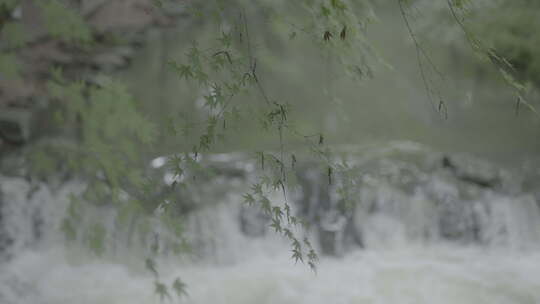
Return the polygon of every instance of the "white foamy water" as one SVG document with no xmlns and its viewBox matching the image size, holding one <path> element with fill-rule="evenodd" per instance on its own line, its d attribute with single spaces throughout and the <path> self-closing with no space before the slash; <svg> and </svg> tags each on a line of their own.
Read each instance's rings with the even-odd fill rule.
<svg viewBox="0 0 540 304">
<path fill-rule="evenodd" d="M 452 247 L 416 248 L 387 251 L 360 251 L 352 253 L 342 259 L 322 258 L 317 274 L 310 272 L 305 265 L 296 265 L 284 254 L 272 256 L 254 253 L 242 261 L 226 265 L 196 265 L 168 264 L 162 280 L 167 283 L 180 275 L 187 284 L 189 296 L 179 301 L 173 297 L 171 303 L 386 303 L 472 303 L 477 304 L 540 303 L 540 255 L 501 251 L 495 252 Z M 24 252 L 2 270 L 0 285 L 4 293 L 1 303 L 86 304 L 139 304 L 159 303 L 158 297 L 153 294 L 153 278 L 149 275 L 129 271 L 126 266 L 97 262 L 74 265 L 68 264 L 61 250 L 46 252 Z"/>
</svg>

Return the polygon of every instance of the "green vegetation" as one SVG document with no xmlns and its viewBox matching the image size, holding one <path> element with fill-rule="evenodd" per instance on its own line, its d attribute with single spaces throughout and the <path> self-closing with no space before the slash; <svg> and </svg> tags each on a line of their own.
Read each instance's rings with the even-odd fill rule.
<svg viewBox="0 0 540 304">
<path fill-rule="evenodd" d="M 118 79 L 118 72 L 107 72 L 95 67 L 124 61 L 121 55 L 93 57 L 107 47 L 121 49 L 129 43 L 122 33 L 98 28 L 74 1 L 46 0 L 22 13 L 41 15 L 43 28 L 28 30 L 28 20 L 15 15 L 21 4 L 18 0 L 1 0 L 0 5 L 0 80 L 26 85 L 38 83 L 41 89 L 28 99 L 33 100 L 38 93 L 48 100 L 48 125 L 41 139 L 31 142 L 25 150 L 31 165 L 33 175 L 45 180 L 60 173 L 83 179 L 88 185 L 81 196 L 74 196 L 62 225 L 67 240 L 81 242 L 98 256 L 107 252 L 107 229 L 102 222 L 87 222 L 81 215 L 96 206 L 113 206 L 116 222 L 131 235 L 137 231 L 147 241 L 154 211 L 168 198 L 174 203 L 160 215 L 159 222 L 173 232 L 169 242 L 181 253 L 186 251 L 181 218 L 195 208 L 187 198 L 169 191 L 166 197 L 154 195 L 164 186 L 150 174 L 147 166 L 148 160 L 160 155 L 171 155 L 167 167 L 174 173 L 172 190 L 197 189 L 196 179 L 211 175 L 199 162 L 201 154 L 219 151 L 247 150 L 259 164 L 260 178 L 244 196 L 245 203 L 259 206 L 271 220 L 271 228 L 291 242 L 292 259 L 316 268 L 317 255 L 308 238 L 298 235 L 293 227 L 307 223 L 291 213 L 290 190 L 297 186 L 295 179 L 296 163 L 307 158 L 316 158 L 331 184 L 339 183 L 338 193 L 342 198 L 344 209 L 352 208 L 351 192 L 355 192 L 353 170 L 347 163 L 336 162 L 331 153 L 331 139 L 317 123 L 321 120 L 296 99 L 314 98 L 312 107 L 321 108 L 323 112 L 346 113 L 339 87 L 344 83 L 359 86 L 377 76 L 376 71 L 390 66 L 370 40 L 368 31 L 377 20 L 377 10 L 386 6 L 376 1 L 320 0 L 282 1 L 191 1 L 184 5 L 173 1 L 156 1 L 147 14 L 166 14 L 170 11 L 180 10 L 188 15 L 185 28 L 190 41 L 186 53 L 168 54 L 160 74 L 176 73 L 178 86 L 187 92 L 172 104 L 156 96 L 140 96 L 131 92 L 146 88 L 133 88 Z M 423 42 L 428 36 L 413 26 L 420 17 L 436 23 L 429 16 L 446 15 L 445 30 L 458 29 L 463 42 L 485 61 L 490 61 L 515 94 L 518 108 L 521 103 L 536 112 L 529 93 L 540 85 L 540 41 L 536 33 L 540 29 L 539 6 L 534 0 L 506 1 L 486 4 L 481 1 L 442 1 L 433 8 L 421 1 L 397 0 L 404 27 L 413 41 L 426 96 L 442 121 L 450 115 L 444 94 L 438 87 L 445 77 Z M 170 287 L 178 297 L 186 296 L 186 286 L 179 278 L 169 285 L 161 283 L 153 257 L 146 260 L 146 268 L 156 276 L 155 291 L 161 301 L 171 298 Z M 44 56 L 52 56 L 43 67 L 33 66 L 17 55 L 21 51 L 31 51 L 44 40 L 51 49 Z M 294 79 L 307 73 L 321 74 L 306 91 L 299 93 L 297 88 L 307 84 Z M 293 61 L 301 62 L 302 58 L 319 58 L 320 66 L 290 67 Z M 283 202 L 272 202 L 269 193 L 281 192 Z M 23 104 L 27 99 L 17 95 L 10 103 Z M 156 255 L 160 249 L 150 242 L 146 244 Z M 484 63 L 475 63 L 477 69 L 488 69 Z M 415 16 L 416 10 L 421 10 L 422 17 Z M 301 118 L 303 112 L 314 117 Z"/>
</svg>

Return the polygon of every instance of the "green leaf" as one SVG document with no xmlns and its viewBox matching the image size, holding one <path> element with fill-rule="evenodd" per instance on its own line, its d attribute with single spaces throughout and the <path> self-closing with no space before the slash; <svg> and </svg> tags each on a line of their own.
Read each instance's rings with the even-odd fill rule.
<svg viewBox="0 0 540 304">
<path fill-rule="evenodd" d="M 159 296 L 161 302 L 162 302 L 166 299 L 172 300 L 168 292 L 167 286 L 165 284 L 161 283 L 158 281 L 156 281 L 155 284 L 155 288 L 154 292 Z"/>
<path fill-rule="evenodd" d="M 271 214 L 271 203 L 270 201 L 267 197 L 263 196 L 260 201 L 262 210 L 266 212 L 267 214 Z"/>
<path fill-rule="evenodd" d="M 179 73 L 180 78 L 189 79 L 189 78 L 193 78 L 194 76 L 191 66 L 182 64 L 176 67 Z"/>
<path fill-rule="evenodd" d="M 282 218 L 284 214 L 279 206 L 274 206 L 272 209 L 274 215 L 276 219 L 280 221 Z"/>
<path fill-rule="evenodd" d="M 251 206 L 252 205 L 255 203 L 255 198 L 253 197 L 254 196 L 248 193 L 245 193 L 243 196 L 244 200 L 244 204 L 245 203 Z"/>
<path fill-rule="evenodd" d="M 274 228 L 275 232 L 280 233 L 282 232 L 282 228 L 280 223 L 279 220 L 276 219 L 272 219 L 272 223 L 270 225 L 271 228 Z"/>
<path fill-rule="evenodd" d="M 293 252 L 292 257 L 295 261 L 296 264 L 298 261 L 303 262 L 303 256 L 300 250 L 296 249 L 293 249 L 292 252 Z"/>
<path fill-rule="evenodd" d="M 154 260 L 150 258 L 147 258 L 145 261 L 145 268 L 149 271 L 158 278 L 159 274 L 157 270 L 156 265 Z"/>
<path fill-rule="evenodd" d="M 257 184 L 253 184 L 251 188 L 251 190 L 252 190 L 254 194 L 262 195 L 263 194 L 262 189 L 262 185 L 258 183 Z"/>
<path fill-rule="evenodd" d="M 172 285 L 173 289 L 178 297 L 188 296 L 187 291 L 186 292 L 187 285 L 183 282 L 182 282 L 180 278 L 176 278 L 173 283 Z"/>
</svg>

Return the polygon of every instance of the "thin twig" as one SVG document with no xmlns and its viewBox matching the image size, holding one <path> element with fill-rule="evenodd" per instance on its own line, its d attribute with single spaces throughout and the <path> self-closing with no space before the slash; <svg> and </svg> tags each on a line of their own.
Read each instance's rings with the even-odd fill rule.
<svg viewBox="0 0 540 304">
<path fill-rule="evenodd" d="M 436 110 L 436 109 L 427 80 L 424 69 L 422 61 L 422 54 L 421 47 L 419 43 L 413 30 L 412 29 L 406 16 L 404 8 L 402 4 L 402 0 L 398 0 L 400 11 L 401 14 L 407 29 L 415 46 L 416 54 L 421 76 L 426 92 L 429 101 L 433 109 Z"/>
</svg>

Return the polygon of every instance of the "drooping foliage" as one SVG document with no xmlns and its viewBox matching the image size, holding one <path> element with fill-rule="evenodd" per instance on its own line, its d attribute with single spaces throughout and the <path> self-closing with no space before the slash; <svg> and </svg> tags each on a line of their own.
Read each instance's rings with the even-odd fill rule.
<svg viewBox="0 0 540 304">
<path fill-rule="evenodd" d="M 313 88 L 339 108 L 335 82 L 345 78 L 361 81 L 376 76 L 374 67 L 386 64 L 366 37 L 369 25 L 376 21 L 376 2 L 347 0 L 256 1 L 241 0 L 215 0 L 211 1 L 186 1 L 179 6 L 188 14 L 190 23 L 198 25 L 193 36 L 204 31 L 210 34 L 192 42 L 187 53 L 167 58 L 168 68 L 177 74 L 178 80 L 200 94 L 195 98 L 202 101 L 199 113 L 174 113 L 169 117 L 148 117 L 124 85 L 106 75 L 90 72 L 78 76 L 70 66 L 65 73 L 56 61 L 46 72 L 46 93 L 51 105 L 55 127 L 52 133 L 63 140 L 45 140 L 35 143 L 27 152 L 36 174 L 45 177 L 61 170 L 85 179 L 88 186 L 81 197 L 74 197 L 62 227 L 68 239 L 82 241 L 98 255 L 106 251 L 107 231 L 102 223 L 84 223 L 85 229 L 80 228 L 85 203 L 114 205 L 118 223 L 136 222 L 143 235 L 155 222 L 148 220 L 167 198 L 153 196 L 162 181 L 149 178 L 145 162 L 162 151 L 154 149 L 153 144 L 158 136 L 181 142 L 182 149 L 169 158 L 167 167 L 174 173 L 171 189 L 196 187 L 191 178 L 205 171 L 199 163 L 201 155 L 215 150 L 219 143 L 234 138 L 239 126 L 249 126 L 262 137 L 271 139 L 272 144 L 250 154 L 259 164 L 260 176 L 244 196 L 245 203 L 259 206 L 271 220 L 271 228 L 291 242 L 292 258 L 315 268 L 317 256 L 309 240 L 295 227 L 308 224 L 291 212 L 290 194 L 296 186 L 295 175 L 296 163 L 307 157 L 316 158 L 331 185 L 335 185 L 346 210 L 353 205 L 354 179 L 350 165 L 334 159 L 323 133 L 306 133 L 292 118 L 300 109 L 267 86 L 266 76 L 280 77 L 272 67 L 273 63 L 295 51 L 291 45 L 297 41 L 310 45 L 330 74 L 323 88 Z M 506 1 L 476 10 L 473 1 L 441 0 L 447 16 L 466 38 L 474 51 L 492 61 L 516 91 L 520 101 L 535 109 L 524 97 L 522 81 L 537 77 L 536 41 L 527 29 L 532 26 L 518 16 L 529 12 L 518 11 L 526 4 Z M 108 36 L 89 25 L 72 1 L 49 0 L 41 2 L 35 8 L 43 18 L 43 28 L 38 34 L 28 30 L 24 20 L 15 15 L 20 3 L 16 0 L 3 0 L 0 4 L 0 69 L 2 78 L 22 80 L 28 68 L 16 54 L 43 37 L 83 53 L 92 53 Z M 412 13 L 422 2 L 397 0 L 406 27 L 417 49 L 417 59 L 426 89 L 426 94 L 443 119 L 448 115 L 445 103 L 434 85 L 433 75 L 440 74 L 411 23 Z M 184 246 L 179 218 L 189 209 L 183 201 L 175 201 L 159 217 L 160 222 L 175 233 L 171 241 L 179 248 Z M 171 296 L 166 286 L 156 279 L 155 291 L 163 301 Z M 153 11 L 165 10 L 179 3 L 171 1 L 156 1 Z M 179 296 L 185 293 L 183 283 L 179 279 L 171 286 Z M 475 18 L 488 15 L 493 20 L 476 27 Z M 280 201 L 273 201 L 270 194 L 281 193 Z M 501 7 L 516 13 L 500 13 Z M 147 268 L 158 274 L 147 261 Z"/>
</svg>

